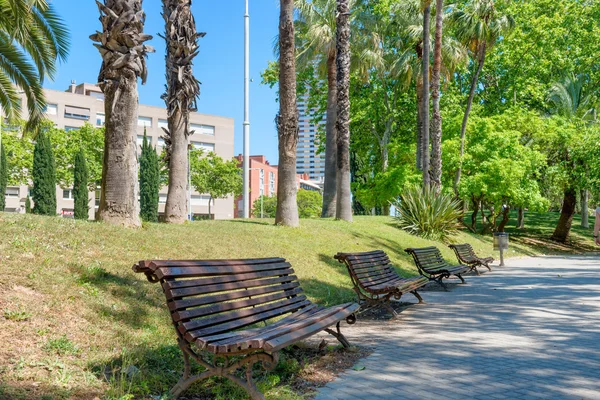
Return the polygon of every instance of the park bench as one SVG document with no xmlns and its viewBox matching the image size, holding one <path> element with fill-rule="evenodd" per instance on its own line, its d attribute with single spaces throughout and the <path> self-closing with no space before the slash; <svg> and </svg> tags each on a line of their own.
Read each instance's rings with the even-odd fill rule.
<svg viewBox="0 0 600 400">
<path fill-rule="evenodd" d="M 340 330 L 340 322 L 345 319 L 350 325 L 355 322 L 355 311 L 360 307 L 354 302 L 327 308 L 315 305 L 306 298 L 290 264 L 283 258 L 233 260 L 141 261 L 132 267 L 135 272 L 144 273 L 150 282 L 160 282 L 184 358 L 184 375 L 169 393 L 175 399 L 193 383 L 213 376 L 226 377 L 245 389 L 252 399 L 265 399 L 252 380 L 252 365 L 260 361 L 266 370 L 274 368 L 278 360 L 278 351 L 289 345 L 322 331 L 326 331 L 338 339 L 345 348 L 350 345 Z M 191 375 L 190 356 L 207 370 L 197 375 Z M 236 370 L 246 367 L 245 379 L 236 375 Z"/>
<path fill-rule="evenodd" d="M 391 307 L 390 302 L 392 297 L 399 300 L 404 293 L 412 293 L 421 304 L 423 300 L 416 290 L 428 283 L 428 279 L 423 276 L 408 278 L 401 277 L 392 267 L 388 256 L 384 251 L 378 250 L 369 252 L 353 253 L 339 253 L 333 257 L 346 265 L 349 273 L 362 311 L 379 306 L 385 306 L 394 317 L 398 315 L 395 310 Z"/>
<path fill-rule="evenodd" d="M 459 278 L 462 283 L 466 283 L 461 274 L 468 272 L 470 270 L 470 266 L 460 265 L 453 266 L 446 262 L 442 256 L 440 250 L 432 246 L 433 247 L 417 248 L 409 248 L 404 250 L 408 253 L 411 254 L 420 273 L 425 276 L 430 280 L 435 281 L 445 289 L 448 289 L 441 279 L 447 278 L 453 275 Z"/>
<path fill-rule="evenodd" d="M 481 266 L 486 267 L 490 272 L 491 270 L 489 264 L 493 262 L 494 258 L 491 257 L 481 258 L 476 255 L 471 245 L 467 243 L 463 244 L 455 244 L 449 245 L 450 248 L 453 249 L 459 262 L 471 267 L 471 270 L 477 273 L 477 275 L 481 275 L 477 269 L 477 267 Z"/>
</svg>

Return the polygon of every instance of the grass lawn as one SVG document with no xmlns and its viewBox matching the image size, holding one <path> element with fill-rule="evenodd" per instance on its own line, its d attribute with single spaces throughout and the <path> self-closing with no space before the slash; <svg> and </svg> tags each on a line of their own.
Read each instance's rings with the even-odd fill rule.
<svg viewBox="0 0 600 400">
<path fill-rule="evenodd" d="M 390 217 L 357 217 L 352 224 L 329 220 L 302 220 L 302 228 L 294 229 L 272 226 L 273 220 L 204 221 L 180 226 L 149 224 L 137 231 L 95 223 L 48 217 L 0 213 L 0 343 L 0 399 L 93 399 L 98 397 L 116 399 L 146 398 L 166 392 L 180 376 L 183 364 L 160 286 L 146 281 L 144 275 L 134 274 L 130 267 L 140 259 L 244 258 L 280 256 L 290 260 L 310 300 L 326 305 L 348 301 L 354 298 L 347 272 L 332 256 L 339 251 L 385 250 L 403 275 L 412 276 L 417 272 L 403 248 L 437 245 L 448 260 L 455 262 L 452 252 L 443 245 L 411 236 L 395 228 Z M 593 249 L 591 230 L 578 227 L 578 221 L 574 221 L 573 246 L 556 246 L 546 241 L 559 214 L 527 215 L 525 231 L 512 231 L 510 256 Z M 296 358 L 286 355 L 274 373 L 260 376 L 260 385 L 269 398 L 299 398 L 287 384 L 305 368 Z M 225 381 L 215 379 L 196 385 L 188 393 L 196 393 L 199 398 L 244 398 L 244 394 Z M 482 256 L 493 255 L 491 238 L 463 232 L 454 238 L 454 242 L 470 242 Z"/>
</svg>

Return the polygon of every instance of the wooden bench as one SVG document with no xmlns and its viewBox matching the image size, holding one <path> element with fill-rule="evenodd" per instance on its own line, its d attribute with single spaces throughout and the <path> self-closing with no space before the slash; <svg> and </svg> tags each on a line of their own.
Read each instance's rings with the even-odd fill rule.
<svg viewBox="0 0 600 400">
<path fill-rule="evenodd" d="M 481 266 L 486 267 L 490 272 L 491 270 L 489 264 L 493 262 L 494 258 L 491 257 L 481 258 L 476 255 L 471 245 L 467 243 L 463 244 L 449 245 L 450 248 L 453 249 L 459 262 L 470 266 L 472 271 L 476 272 L 477 275 L 481 275 L 480 274 L 477 267 Z"/>
<path fill-rule="evenodd" d="M 438 283 L 445 289 L 448 289 L 441 279 L 447 278 L 453 275 L 459 278 L 462 283 L 466 283 L 464 279 L 461 275 L 469 271 L 470 267 L 469 266 L 461 265 L 454 266 L 447 263 L 442 256 L 439 248 L 433 247 L 419 248 L 409 248 L 404 250 L 408 253 L 411 254 L 418 269 L 421 274 Z"/>
<path fill-rule="evenodd" d="M 315 305 L 306 298 L 289 263 L 284 258 L 265 258 L 261 259 L 227 260 L 141 261 L 132 267 L 135 272 L 144 273 L 149 281 L 161 283 L 171 317 L 177 333 L 178 344 L 183 353 L 185 366 L 183 376 L 170 392 L 171 396 L 176 398 L 194 382 L 214 376 L 226 377 L 244 388 L 252 399 L 265 399 L 252 380 L 252 365 L 260 361 L 265 369 L 273 369 L 278 362 L 278 351 L 289 345 L 322 331 L 326 331 L 336 337 L 345 348 L 350 345 L 340 330 L 340 321 L 345 320 L 350 324 L 355 322 L 355 312 L 360 306 L 354 302 L 327 308 Z M 191 375 L 190 357 L 207 369 L 203 373 Z M 236 370 L 246 367 L 245 380 L 234 374 Z M 262 321 L 265 326 L 258 326 Z"/>
<path fill-rule="evenodd" d="M 339 253 L 333 257 L 346 265 L 349 273 L 362 311 L 378 306 L 385 306 L 394 317 L 398 315 L 390 304 L 391 298 L 400 299 L 403 294 L 411 292 L 422 304 L 423 300 L 416 290 L 428 283 L 428 279 L 423 276 L 411 278 L 403 278 L 392 268 L 389 258 L 385 252 L 378 250 L 369 252 L 353 253 Z"/>
</svg>

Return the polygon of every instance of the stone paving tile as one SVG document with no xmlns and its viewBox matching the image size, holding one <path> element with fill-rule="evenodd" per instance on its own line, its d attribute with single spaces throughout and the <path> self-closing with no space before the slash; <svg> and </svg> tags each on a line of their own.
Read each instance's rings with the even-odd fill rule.
<svg viewBox="0 0 600 400">
<path fill-rule="evenodd" d="M 373 354 L 360 362 L 366 368 L 361 371 L 348 370 L 318 392 L 316 400 L 357 399 L 415 399 L 419 400 L 506 399 L 561 399 L 600 400 L 600 270 L 600 258 L 595 256 L 549 257 L 508 259 L 506 267 L 495 267 L 491 273 L 468 276 L 466 285 L 452 283 L 450 291 L 428 290 L 421 291 L 427 304 L 408 306 L 396 320 L 378 321 L 360 320 L 353 326 L 343 328 L 350 342 L 373 348 Z"/>
</svg>

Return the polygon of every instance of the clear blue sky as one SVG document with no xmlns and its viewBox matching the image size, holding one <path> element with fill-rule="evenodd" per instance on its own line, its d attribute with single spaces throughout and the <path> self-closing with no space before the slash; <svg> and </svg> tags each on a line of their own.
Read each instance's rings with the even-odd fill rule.
<svg viewBox="0 0 600 400">
<path fill-rule="evenodd" d="M 208 34 L 200 41 L 200 53 L 196 58 L 194 69 L 196 77 L 202 82 L 200 99 L 198 104 L 199 112 L 235 118 L 235 154 L 242 153 L 243 91 L 243 30 L 244 0 L 211 1 L 207 0 L 196 0 L 191 3 L 198 30 Z M 273 42 L 278 32 L 279 0 L 249 0 L 251 36 L 250 73 L 254 82 L 250 85 L 251 95 L 251 139 L 250 146 L 252 155 L 264 154 L 272 164 L 277 164 L 277 137 L 273 121 L 278 108 L 275 90 L 260 84 L 260 72 L 265 69 L 269 60 L 273 60 Z M 68 26 L 71 33 L 70 55 L 66 63 L 59 65 L 55 81 L 46 81 L 44 87 L 59 90 L 66 90 L 71 81 L 96 83 L 101 61 L 100 55 L 88 36 L 101 28 L 97 6 L 93 0 L 53 0 L 53 4 Z M 158 106 L 165 106 L 159 96 L 164 92 L 165 76 L 164 56 L 165 52 L 164 42 L 157 34 L 164 30 L 164 22 L 161 16 L 161 0 L 145 0 L 143 4 L 147 16 L 145 30 L 155 38 L 148 43 L 155 47 L 156 53 L 150 54 L 148 60 L 149 77 L 145 86 L 139 86 L 140 103 Z"/>
</svg>

